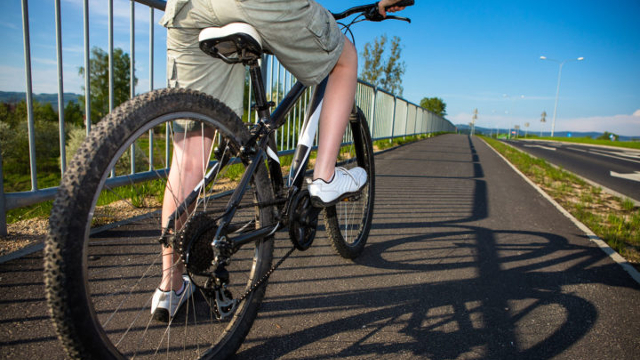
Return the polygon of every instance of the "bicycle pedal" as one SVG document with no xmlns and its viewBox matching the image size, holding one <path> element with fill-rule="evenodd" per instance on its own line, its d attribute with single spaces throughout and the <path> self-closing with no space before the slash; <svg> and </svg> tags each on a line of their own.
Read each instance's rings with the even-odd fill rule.
<svg viewBox="0 0 640 360">
<path fill-rule="evenodd" d="M 355 202 L 360 200 L 361 196 L 361 194 L 357 194 L 357 195 L 350 196 L 345 198 L 340 201 L 342 202 Z"/>
</svg>

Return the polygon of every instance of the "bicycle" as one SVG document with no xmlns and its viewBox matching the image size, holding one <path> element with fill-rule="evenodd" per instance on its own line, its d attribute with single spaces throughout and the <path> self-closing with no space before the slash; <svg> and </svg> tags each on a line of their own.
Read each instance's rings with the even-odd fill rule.
<svg viewBox="0 0 640 360">
<path fill-rule="evenodd" d="M 200 49 L 230 63 L 239 62 L 249 66 L 259 122 L 247 125 L 225 105 L 210 96 L 190 90 L 164 89 L 141 95 L 121 105 L 96 126 L 72 161 L 62 181 L 53 206 L 45 251 L 45 281 L 48 303 L 60 339 L 71 358 L 105 358 L 152 357 L 162 351 L 170 353 L 182 351 L 184 356 L 208 359 L 229 356 L 238 349 L 252 326 L 265 292 L 268 278 L 293 251 L 309 249 L 315 237 L 319 212 L 305 188 L 304 180 L 312 149 L 326 80 L 315 88 L 285 184 L 274 135 L 307 87 L 297 82 L 271 114 L 273 104 L 267 101 L 259 63 L 264 51 L 249 31 L 220 34 L 224 27 L 201 31 Z M 375 192 L 374 157 L 370 131 L 362 111 L 354 105 L 348 129 L 353 140 L 343 148 L 343 166 L 360 166 L 366 170 L 369 180 L 361 191 L 322 211 L 328 238 L 339 255 L 352 260 L 363 251 L 371 226 Z M 132 222 L 117 221 L 121 207 L 152 201 L 144 193 L 148 187 L 166 187 L 164 196 L 176 196 L 175 191 L 184 191 L 167 186 L 168 163 L 155 170 L 154 142 L 165 142 L 166 152 L 185 136 L 174 132 L 175 120 L 194 120 L 200 132 L 200 143 L 207 162 L 200 182 L 176 208 L 167 226 L 158 235 L 157 224 L 150 221 L 157 213 L 137 215 Z M 161 272 L 158 243 L 175 248 L 197 290 L 178 313 L 165 324 L 154 323 L 149 312 L 151 298 Z M 377 4 L 351 8 L 334 16 L 337 20 L 356 15 L 346 29 L 360 21 L 381 21 L 385 19 L 377 11 Z M 288 228 L 293 247 L 272 267 L 275 231 Z M 123 174 L 136 163 L 142 143 L 150 143 L 147 161 L 152 170 L 145 175 Z M 398 6 L 412 6 L 413 0 L 404 0 Z M 139 185 L 138 181 L 147 180 L 149 175 L 158 179 Z M 386 19 L 411 20 L 388 15 Z M 243 174 L 233 182 L 234 174 Z"/>
</svg>

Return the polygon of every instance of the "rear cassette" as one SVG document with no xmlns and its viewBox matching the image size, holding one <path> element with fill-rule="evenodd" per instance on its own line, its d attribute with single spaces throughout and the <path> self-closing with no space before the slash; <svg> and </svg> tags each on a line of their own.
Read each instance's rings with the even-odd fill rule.
<svg viewBox="0 0 640 360">
<path fill-rule="evenodd" d="M 179 235 L 176 239 L 177 243 L 175 247 L 179 252 L 189 275 L 198 287 L 205 287 L 206 280 L 210 277 L 213 271 L 213 267 L 212 262 L 214 258 L 214 252 L 211 244 L 216 232 L 217 228 L 215 220 L 205 213 L 200 213 L 192 217 L 185 225 Z"/>
</svg>

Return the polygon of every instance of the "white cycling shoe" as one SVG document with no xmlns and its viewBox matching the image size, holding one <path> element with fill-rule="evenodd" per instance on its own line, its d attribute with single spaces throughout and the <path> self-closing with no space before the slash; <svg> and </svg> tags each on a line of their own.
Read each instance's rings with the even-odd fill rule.
<svg viewBox="0 0 640 360">
<path fill-rule="evenodd" d="M 177 293 L 174 291 L 163 291 L 157 288 L 153 296 L 151 307 L 151 313 L 154 319 L 163 322 L 168 322 L 176 314 L 179 309 L 192 295 L 194 290 L 194 286 L 191 281 L 188 275 L 183 275 L 183 288 L 181 292 Z"/>
<path fill-rule="evenodd" d="M 331 206 L 346 198 L 357 194 L 367 182 L 367 173 L 362 167 L 355 167 L 348 170 L 338 166 L 335 170 L 333 179 L 329 182 L 319 179 L 314 180 L 306 179 L 309 184 L 308 189 L 311 199 L 313 205 L 317 207 L 326 207 Z"/>
</svg>

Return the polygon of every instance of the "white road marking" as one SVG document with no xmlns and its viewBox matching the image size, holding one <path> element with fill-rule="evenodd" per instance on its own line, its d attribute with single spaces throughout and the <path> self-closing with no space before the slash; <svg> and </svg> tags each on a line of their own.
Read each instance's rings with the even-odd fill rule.
<svg viewBox="0 0 640 360">
<path fill-rule="evenodd" d="M 612 153 L 601 150 L 590 149 L 588 150 L 580 149 L 573 147 L 568 148 L 569 149 L 575 151 L 583 152 L 591 154 L 594 154 L 606 157 L 613 158 L 630 162 L 635 163 L 640 163 L 640 161 L 634 159 L 637 155 L 626 152 L 622 153 L 618 152 L 614 152 Z"/>
<path fill-rule="evenodd" d="M 535 147 L 547 150 L 554 151 L 556 150 L 556 148 L 548 147 L 540 145 L 523 145 L 526 147 Z"/>
<path fill-rule="evenodd" d="M 633 162 L 640 163 L 640 154 L 627 152 L 609 152 L 601 150 L 592 150 L 593 153 L 596 153 L 600 155 L 611 157 L 628 161 Z"/>
<path fill-rule="evenodd" d="M 636 171 L 632 173 L 622 174 L 624 173 L 619 173 L 612 171 L 610 171 L 610 176 L 615 177 L 626 179 L 634 181 L 640 182 L 640 171 Z"/>
</svg>

